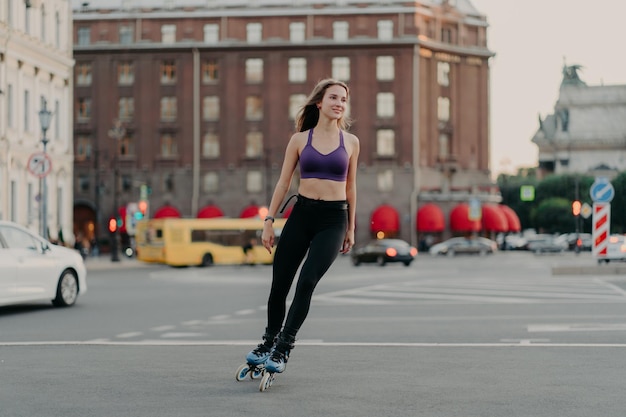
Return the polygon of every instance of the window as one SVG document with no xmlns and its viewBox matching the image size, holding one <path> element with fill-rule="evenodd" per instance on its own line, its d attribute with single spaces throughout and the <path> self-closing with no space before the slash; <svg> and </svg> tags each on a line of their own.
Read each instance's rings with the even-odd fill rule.
<svg viewBox="0 0 626 417">
<path fill-rule="evenodd" d="M 176 43 L 176 25 L 171 24 L 161 25 L 161 35 L 162 43 L 167 44 L 171 44 Z"/>
<path fill-rule="evenodd" d="M 248 43 L 260 43 L 262 40 L 262 23 L 248 23 L 246 27 L 246 31 L 247 35 L 246 39 Z"/>
<path fill-rule="evenodd" d="M 345 57 L 336 57 L 332 59 L 332 77 L 338 80 L 346 82 L 350 80 L 350 62 L 349 58 Z"/>
<path fill-rule="evenodd" d="M 202 156 L 206 158 L 218 158 L 220 155 L 220 146 L 219 139 L 218 135 L 212 132 L 207 132 L 204 136 L 202 146 Z"/>
<path fill-rule="evenodd" d="M 127 174 L 123 174 L 125 175 L 122 175 L 121 180 L 122 191 L 127 192 L 131 190 L 132 188 L 132 176 Z"/>
<path fill-rule="evenodd" d="M 217 60 L 209 60 L 202 63 L 202 82 L 205 84 L 209 84 L 216 83 L 219 78 L 219 65 Z"/>
<path fill-rule="evenodd" d="M 219 41 L 219 25 L 217 24 L 205 24 L 203 28 L 204 36 L 204 43 L 213 44 L 218 43 Z"/>
<path fill-rule="evenodd" d="M 246 143 L 245 156 L 248 158 L 260 158 L 263 154 L 263 134 L 260 132 L 248 132 L 246 136 Z"/>
<path fill-rule="evenodd" d="M 251 83 L 259 83 L 263 81 L 263 60 L 258 58 L 251 59 L 246 59 L 245 63 L 246 77 L 246 82 Z"/>
<path fill-rule="evenodd" d="M 203 119 L 206 121 L 215 121 L 219 120 L 220 112 L 220 107 L 219 96 L 206 96 L 203 100 Z"/>
<path fill-rule="evenodd" d="M 162 179 L 161 189 L 165 192 L 169 192 L 173 191 L 174 187 L 174 178 L 173 174 L 169 173 L 163 175 L 161 179 Z"/>
<path fill-rule="evenodd" d="M 305 22 L 293 22 L 289 24 L 290 38 L 291 43 L 301 43 L 305 41 Z"/>
<path fill-rule="evenodd" d="M 30 129 L 30 95 L 28 90 L 27 89 L 24 93 L 24 131 L 29 131 Z"/>
<path fill-rule="evenodd" d="M 119 145 L 119 155 L 124 156 L 131 156 L 135 155 L 135 148 L 134 141 L 132 135 L 126 132 L 125 136 L 120 140 Z"/>
<path fill-rule="evenodd" d="M 14 102 L 13 86 L 12 84 L 8 84 L 7 89 L 7 126 L 13 128 L 14 126 L 14 105 L 13 100 Z"/>
<path fill-rule="evenodd" d="M 394 57 L 390 56 L 378 56 L 376 60 L 376 72 L 377 80 L 382 81 L 390 81 L 394 80 L 395 76 L 395 62 Z"/>
<path fill-rule="evenodd" d="M 337 41 L 347 41 L 349 37 L 349 26 L 348 22 L 344 21 L 333 22 L 333 39 Z"/>
<path fill-rule="evenodd" d="M 123 121 L 131 121 L 134 117 L 134 98 L 130 97 L 121 97 L 118 102 L 118 118 Z"/>
<path fill-rule="evenodd" d="M 219 191 L 219 175 L 215 172 L 210 172 L 203 175 L 203 191 L 209 193 L 215 193 Z"/>
<path fill-rule="evenodd" d="M 307 97 L 305 94 L 294 94 L 290 95 L 289 102 L 289 116 L 290 120 L 295 120 L 300 110 L 304 105 L 306 101 Z"/>
<path fill-rule="evenodd" d="M 378 36 L 378 40 L 388 41 L 393 39 L 393 21 L 389 20 L 382 20 L 377 22 Z"/>
<path fill-rule="evenodd" d="M 176 142 L 174 138 L 171 134 L 161 134 L 160 142 L 161 156 L 164 157 L 175 157 L 177 154 L 177 146 Z"/>
<path fill-rule="evenodd" d="M 91 62 L 81 62 L 76 64 L 76 85 L 91 85 Z"/>
<path fill-rule="evenodd" d="M 54 120 L 54 132 L 55 138 L 60 139 L 61 133 L 61 125 L 60 121 L 61 119 L 60 115 L 61 113 L 59 100 L 55 100 L 54 105 L 53 122 Z"/>
<path fill-rule="evenodd" d="M 84 193 L 89 191 L 90 187 L 90 181 L 89 176 L 85 174 L 81 174 L 80 176 L 79 174 L 79 191 Z"/>
<path fill-rule="evenodd" d="M 118 85 L 132 85 L 134 82 L 134 63 L 126 61 L 128 62 L 120 62 L 118 65 Z"/>
<path fill-rule="evenodd" d="M 441 86 L 449 86 L 449 80 L 450 64 L 447 62 L 438 62 L 437 65 L 437 76 L 438 84 Z"/>
<path fill-rule="evenodd" d="M 176 65 L 175 61 L 171 60 L 166 60 L 161 63 L 161 84 L 176 84 Z"/>
<path fill-rule="evenodd" d="M 377 176 L 377 180 L 378 190 L 381 192 L 389 192 L 393 191 L 394 187 L 394 180 L 393 171 L 390 169 L 380 172 Z"/>
<path fill-rule="evenodd" d="M 60 17 L 59 12 L 55 12 L 55 46 L 60 49 L 60 26 L 61 28 Z"/>
<path fill-rule="evenodd" d="M 378 156 L 395 156 L 395 134 L 394 130 L 390 129 L 379 129 L 376 133 L 376 152 Z"/>
<path fill-rule="evenodd" d="M 445 43 L 452 43 L 453 41 L 453 36 L 452 29 L 448 28 L 442 28 L 441 31 L 441 41 Z"/>
<path fill-rule="evenodd" d="M 246 96 L 246 120 L 253 121 L 258 121 L 263 119 L 263 107 L 262 98 L 259 96 Z"/>
<path fill-rule="evenodd" d="M 126 26 L 120 26 L 119 29 L 119 43 L 124 45 L 128 45 L 133 43 L 134 39 L 133 32 L 133 27 L 128 25 L 124 25 Z"/>
<path fill-rule="evenodd" d="M 92 146 L 90 137 L 84 136 L 78 136 L 76 139 L 76 143 L 75 158 L 78 160 L 85 160 L 91 158 Z"/>
<path fill-rule="evenodd" d="M 263 176 L 261 171 L 248 171 L 246 178 L 246 188 L 247 192 L 252 193 L 257 193 L 262 191 L 263 187 L 262 188 L 263 182 Z"/>
<path fill-rule="evenodd" d="M 90 44 L 91 36 L 91 29 L 88 27 L 80 27 L 82 28 L 78 28 L 78 45 L 88 45 Z"/>
<path fill-rule="evenodd" d="M 306 58 L 290 58 L 288 61 L 288 74 L 289 82 L 295 83 L 299 83 L 306 82 L 307 76 L 307 63 Z"/>
<path fill-rule="evenodd" d="M 449 98 L 445 97 L 438 97 L 438 120 L 441 121 L 449 121 L 450 117 L 450 102 Z"/>
<path fill-rule="evenodd" d="M 444 134 L 440 134 L 439 139 L 438 154 L 440 159 L 446 161 L 450 153 L 449 145 L 449 139 L 448 135 Z"/>
<path fill-rule="evenodd" d="M 175 121 L 177 117 L 177 97 L 162 97 L 160 104 L 160 113 L 161 121 L 168 122 Z"/>
<path fill-rule="evenodd" d="M 25 12 L 24 16 L 25 20 L 25 32 L 30 35 L 30 25 L 31 15 L 30 11 L 31 9 L 29 5 L 25 3 L 26 4 L 25 8 Z"/>
<path fill-rule="evenodd" d="M 43 4 L 41 5 L 40 28 L 40 35 L 41 39 L 45 44 L 46 40 L 46 17 L 45 8 Z"/>
<path fill-rule="evenodd" d="M 395 116 L 395 98 L 393 93 L 390 93 L 377 93 L 377 116 L 380 118 L 389 118 Z"/>
</svg>

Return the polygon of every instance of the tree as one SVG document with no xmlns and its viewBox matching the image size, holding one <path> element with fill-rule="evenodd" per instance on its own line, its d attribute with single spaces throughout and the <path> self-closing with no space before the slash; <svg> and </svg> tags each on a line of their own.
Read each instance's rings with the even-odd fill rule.
<svg viewBox="0 0 626 417">
<path fill-rule="evenodd" d="M 559 197 L 552 197 L 542 200 L 531 212 L 531 220 L 538 231 L 545 233 L 559 233 L 570 232 L 575 229 L 575 219 L 571 212 L 571 201 L 565 198 Z"/>
</svg>

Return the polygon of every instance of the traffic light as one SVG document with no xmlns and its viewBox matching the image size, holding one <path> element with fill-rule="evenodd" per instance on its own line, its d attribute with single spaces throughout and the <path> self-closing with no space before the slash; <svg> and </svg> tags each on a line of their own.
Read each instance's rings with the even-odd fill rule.
<svg viewBox="0 0 626 417">
<path fill-rule="evenodd" d="M 147 217 L 148 205 L 148 201 L 146 200 L 140 200 L 138 203 L 138 210 L 134 214 L 136 220 L 140 220 L 146 217 Z"/>
<path fill-rule="evenodd" d="M 115 217 L 111 217 L 108 222 L 108 229 L 110 233 L 115 233 L 117 230 L 118 226 L 118 222 L 116 218 Z"/>
<path fill-rule="evenodd" d="M 581 213 L 581 203 L 579 200 L 575 200 L 572 204 L 572 212 L 574 216 L 579 216 Z"/>
</svg>

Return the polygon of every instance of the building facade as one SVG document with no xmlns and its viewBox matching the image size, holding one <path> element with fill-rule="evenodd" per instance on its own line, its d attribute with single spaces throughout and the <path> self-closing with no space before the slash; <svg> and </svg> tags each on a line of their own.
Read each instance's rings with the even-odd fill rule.
<svg viewBox="0 0 626 417">
<path fill-rule="evenodd" d="M 0 2 L 0 219 L 14 221 L 41 233 L 52 240 L 62 239 L 70 245 L 73 240 L 73 151 L 73 115 L 71 109 L 73 105 L 72 12 L 69 0 L 12 0 Z M 49 127 L 46 133 L 46 162 L 40 172 L 36 171 L 37 162 L 44 151 L 44 138 L 38 114 L 44 107 L 52 113 Z"/>
<path fill-rule="evenodd" d="M 566 174 L 573 173 L 611 177 L 622 171 L 626 171 L 626 85 L 606 85 L 590 86 L 580 79 L 578 72 L 579 66 L 575 65 L 569 66 L 563 65 L 563 80 L 560 87 L 559 96 L 554 108 L 554 112 L 539 120 L 540 125 L 532 140 L 538 147 L 539 172 L 543 176 L 550 174 Z"/>
<path fill-rule="evenodd" d="M 163 207 L 184 217 L 195 217 L 207 207 L 215 207 L 226 216 L 238 217 L 251 208 L 267 205 L 280 171 L 284 149 L 294 130 L 294 117 L 317 81 L 331 77 L 347 82 L 351 89 L 350 115 L 354 122 L 350 130 L 360 138 L 361 150 L 358 174 L 357 240 L 362 242 L 378 231 L 416 242 L 420 233 L 437 233 L 442 236 L 464 231 L 452 225 L 448 215 L 457 204 L 475 200 L 485 204 L 500 201 L 489 172 L 489 59 L 493 54 L 487 47 L 487 21 L 468 0 L 376 1 L 247 0 L 127 1 L 94 1 L 74 7 L 75 110 L 75 219 L 78 230 L 95 221 L 98 230 L 104 231 L 103 220 L 120 212 L 126 204 L 138 200 L 142 189 L 151 191 L 148 197 L 152 217 Z M 437 209 L 418 214 L 421 207 L 429 203 Z M 123 126 L 116 136 L 111 130 L 116 122 Z M 296 194 L 298 178 L 291 184 Z M 427 226 L 434 214 L 434 227 Z"/>
</svg>

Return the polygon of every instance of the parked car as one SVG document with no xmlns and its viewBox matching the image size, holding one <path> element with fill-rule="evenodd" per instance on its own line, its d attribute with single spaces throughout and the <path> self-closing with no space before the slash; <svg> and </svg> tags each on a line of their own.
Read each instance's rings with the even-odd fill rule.
<svg viewBox="0 0 626 417">
<path fill-rule="evenodd" d="M 474 254 L 483 255 L 492 254 L 497 251 L 497 243 L 493 240 L 481 237 L 474 237 L 470 238 L 462 237 L 454 237 L 434 245 L 430 248 L 429 253 L 434 256 L 441 255 L 454 256 L 458 254 Z"/>
<path fill-rule="evenodd" d="M 410 265 L 417 255 L 418 250 L 407 242 L 400 239 L 378 239 L 370 242 L 365 246 L 357 248 L 352 252 L 351 257 L 353 265 L 357 266 L 363 263 L 376 263 L 383 267 L 386 263 L 397 262 L 401 262 L 406 266 Z"/>
<path fill-rule="evenodd" d="M 608 240 L 606 256 L 597 260 L 599 264 L 603 262 L 609 263 L 611 261 L 626 261 L 626 236 L 622 235 L 610 235 Z"/>
<path fill-rule="evenodd" d="M 592 237 L 590 233 L 569 233 L 562 235 L 567 241 L 569 250 L 578 251 L 592 251 L 593 242 Z"/>
<path fill-rule="evenodd" d="M 17 224 L 9 221 L 0 221 L 0 305 L 20 304 L 41 301 L 51 301 L 56 306 L 70 306 L 75 303 L 79 294 L 84 294 L 87 290 L 85 263 L 78 251 L 64 247 L 55 245 Z"/>
<path fill-rule="evenodd" d="M 562 235 L 561 236 L 557 236 L 546 234 L 539 234 L 528 240 L 527 249 L 532 252 L 537 254 L 542 253 L 559 253 L 568 250 L 569 246 L 568 244 L 567 237 Z"/>
</svg>

